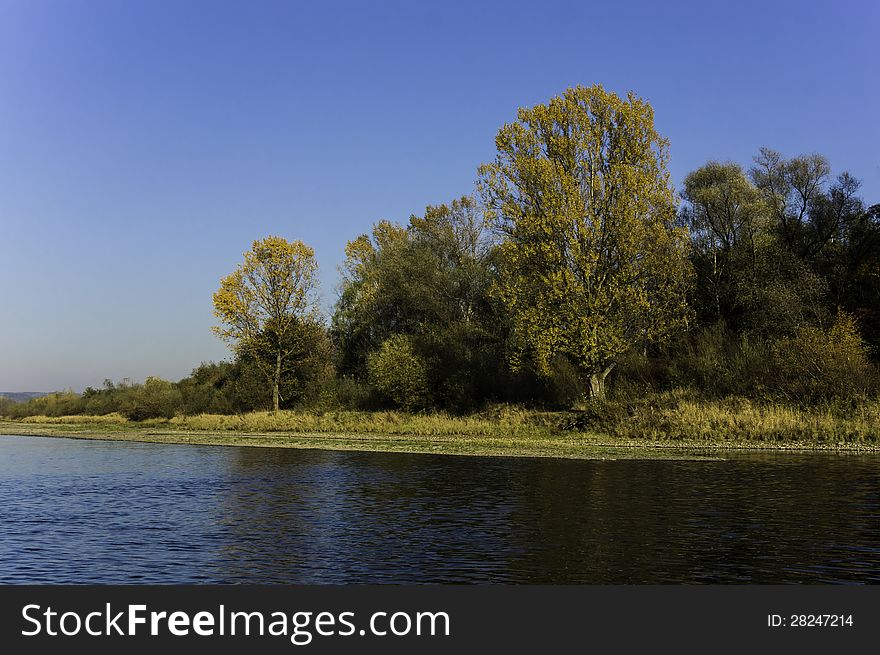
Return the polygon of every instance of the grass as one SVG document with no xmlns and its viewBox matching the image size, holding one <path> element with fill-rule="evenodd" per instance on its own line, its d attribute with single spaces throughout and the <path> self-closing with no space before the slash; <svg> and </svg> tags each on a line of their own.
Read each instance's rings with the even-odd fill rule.
<svg viewBox="0 0 880 655">
<path fill-rule="evenodd" d="M 533 411 L 513 406 L 496 406 L 482 412 L 461 416 L 442 413 L 360 412 L 355 411 L 254 413 L 235 415 L 200 415 L 133 422 L 118 414 L 99 416 L 35 416 L 13 421 L 0 421 L 0 433 L 153 442 L 477 455 L 582 458 L 691 458 L 729 449 L 774 449 L 880 451 L 880 401 L 869 401 L 845 412 L 757 403 L 744 399 L 702 400 L 685 389 L 648 396 L 636 402 L 592 403 L 580 411 L 562 412 Z"/>
<path fill-rule="evenodd" d="M 880 450 L 880 400 L 867 401 L 846 410 L 833 410 L 827 407 L 803 408 L 771 403 L 759 403 L 737 397 L 720 400 L 701 400 L 684 390 L 655 395 L 647 402 L 631 408 L 625 419 L 620 412 L 601 423 L 611 436 L 642 440 L 674 442 L 679 441 L 700 442 L 721 446 L 727 443 L 813 448 L 828 448 Z"/>
</svg>

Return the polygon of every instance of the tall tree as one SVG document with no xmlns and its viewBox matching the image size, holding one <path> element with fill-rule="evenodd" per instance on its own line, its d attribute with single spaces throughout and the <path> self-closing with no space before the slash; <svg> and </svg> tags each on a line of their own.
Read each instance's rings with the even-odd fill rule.
<svg viewBox="0 0 880 655">
<path fill-rule="evenodd" d="M 465 196 L 446 204 L 427 207 L 423 216 L 412 216 L 406 227 L 382 221 L 375 225 L 371 236 L 363 235 L 348 243 L 343 268 L 343 281 L 331 328 L 339 359 L 339 370 L 363 378 L 371 354 L 380 350 L 386 341 L 396 335 L 407 335 L 409 347 L 427 361 L 432 397 L 437 404 L 460 406 L 479 402 L 490 387 L 499 388 L 497 378 L 491 386 L 487 380 L 497 368 L 502 340 L 500 334 L 502 322 L 494 312 L 498 308 L 488 294 L 493 275 L 491 262 L 493 245 L 480 208 L 473 198 Z"/>
<path fill-rule="evenodd" d="M 223 324 L 213 328 L 216 334 L 228 342 L 239 355 L 249 355 L 264 366 L 266 375 L 272 386 L 273 408 L 276 413 L 279 409 L 282 368 L 286 359 L 301 348 L 302 337 L 308 333 L 308 327 L 317 321 L 316 297 L 316 265 L 313 249 L 299 241 L 289 242 L 282 237 L 272 236 L 253 242 L 252 248 L 244 254 L 244 260 L 233 273 L 222 279 L 219 290 L 213 294 L 214 314 Z M 266 362 L 265 351 L 271 352 L 271 360 Z"/>
<path fill-rule="evenodd" d="M 819 324 L 826 325 L 837 307 L 841 307 L 861 318 L 868 334 L 876 334 L 877 303 L 872 298 L 872 284 L 865 284 L 864 275 L 880 252 L 880 232 L 874 209 L 867 209 L 858 194 L 861 182 L 846 171 L 833 177 L 828 159 L 819 154 L 801 155 L 787 159 L 775 151 L 763 148 L 754 159 L 755 164 L 750 171 L 753 180 L 771 211 L 773 222 L 770 230 L 777 236 L 780 251 L 773 257 L 778 261 L 788 260 L 794 275 L 780 281 L 779 289 L 819 289 L 816 280 L 824 287 L 822 302 L 825 306 L 821 313 L 809 312 L 820 319 Z M 801 284 L 812 279 L 813 283 Z"/>
<path fill-rule="evenodd" d="M 756 241 L 768 231 L 768 208 L 759 191 L 747 178 L 739 164 L 712 161 L 687 175 L 684 182 L 682 217 L 690 230 L 694 248 L 693 256 L 697 275 L 697 296 L 696 308 L 713 319 L 730 321 L 732 312 L 737 309 L 736 284 L 742 277 L 756 274 Z"/>
<path fill-rule="evenodd" d="M 857 193 L 861 183 L 845 171 L 831 181 L 831 167 L 826 157 L 818 154 L 802 155 L 787 159 L 774 150 L 762 148 L 750 172 L 754 183 L 763 195 L 776 220 L 776 229 L 784 244 L 795 254 L 807 260 L 813 260 L 822 255 L 825 248 L 841 238 L 862 215 L 865 210 Z"/>
<path fill-rule="evenodd" d="M 569 358 L 589 381 L 593 397 L 605 396 L 605 379 L 621 355 L 631 347 L 665 337 L 687 321 L 686 289 L 691 273 L 687 255 L 688 233 L 675 225 L 675 203 L 667 169 L 668 142 L 655 131 L 652 106 L 632 93 L 623 99 L 599 86 L 578 86 L 542 105 L 519 110 L 517 121 L 503 126 L 496 137 L 497 157 L 480 168 L 480 186 L 489 210 L 489 218 L 506 238 L 501 247 L 501 275 L 497 290 L 509 309 L 522 340 L 542 372 L 549 373 L 552 358 L 559 353 Z"/>
</svg>

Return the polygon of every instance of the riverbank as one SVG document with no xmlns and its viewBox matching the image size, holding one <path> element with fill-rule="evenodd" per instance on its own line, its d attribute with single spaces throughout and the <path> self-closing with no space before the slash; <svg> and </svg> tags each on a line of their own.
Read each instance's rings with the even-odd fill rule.
<svg viewBox="0 0 880 655">
<path fill-rule="evenodd" d="M 0 422 L 0 434 L 13 435 L 156 443 L 226 446 L 238 446 L 378 452 L 484 456 L 525 457 L 547 457 L 573 459 L 669 459 L 683 460 L 716 459 L 710 453 L 684 448 L 653 447 L 641 445 L 595 443 L 588 438 L 496 439 L 485 437 L 472 438 L 437 436 L 370 434 L 296 433 L 205 433 L 166 429 L 146 428 L 115 429 L 85 425 L 41 425 Z"/>
<path fill-rule="evenodd" d="M 226 446 L 247 446 L 494 456 L 600 459 L 688 459 L 720 455 L 729 450 L 810 450 L 860 452 L 880 452 L 880 405 L 873 402 L 843 416 L 824 410 L 800 410 L 787 407 L 753 404 L 741 399 L 712 402 L 690 402 L 680 398 L 658 399 L 638 406 L 605 404 L 577 412 L 542 412 L 503 405 L 465 416 L 392 412 L 259 412 L 236 415 L 203 415 L 133 422 L 117 414 L 98 416 L 29 417 L 18 420 L 0 420 L 0 434 Z"/>
</svg>

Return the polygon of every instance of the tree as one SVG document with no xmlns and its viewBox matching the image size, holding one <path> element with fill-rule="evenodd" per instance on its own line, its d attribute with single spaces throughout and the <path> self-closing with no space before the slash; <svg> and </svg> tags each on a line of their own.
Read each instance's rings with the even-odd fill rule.
<svg viewBox="0 0 880 655">
<path fill-rule="evenodd" d="M 865 284 L 864 274 L 880 252 L 880 230 L 871 209 L 867 209 L 858 194 L 860 182 L 846 171 L 834 176 L 827 158 L 818 154 L 801 155 L 787 159 L 775 151 L 764 147 L 754 159 L 751 176 L 771 213 L 772 222 L 770 230 L 776 237 L 776 250 L 769 259 L 770 268 L 779 268 L 777 262 L 789 261 L 783 268 L 794 272 L 778 281 L 777 288 L 790 296 L 792 290 L 801 289 L 796 294 L 805 308 L 823 306 L 820 312 L 810 309 L 816 325 L 826 325 L 835 307 L 843 308 L 859 317 L 869 334 L 874 334 L 876 303 L 871 300 L 872 284 Z M 769 299 L 756 298 L 759 304 L 766 306 Z"/>
<path fill-rule="evenodd" d="M 316 400 L 322 387 L 334 373 L 332 362 L 332 348 L 325 325 L 312 317 L 308 317 L 297 323 L 289 338 L 282 342 L 282 349 L 285 354 L 282 363 L 280 378 L 279 395 L 285 406 L 290 407 Z M 236 364 L 240 366 L 242 374 L 246 371 L 250 359 L 251 368 L 260 369 L 262 362 L 272 362 L 276 359 L 273 342 L 264 340 L 258 348 L 249 350 L 246 356 L 237 358 Z M 263 405 L 272 402 L 272 397 L 267 395 Z"/>
<path fill-rule="evenodd" d="M 388 397 L 405 410 L 410 411 L 420 409 L 427 405 L 429 399 L 428 386 L 428 371 L 424 360 L 413 348 L 410 337 L 398 334 L 386 340 L 379 349 L 370 355 L 368 362 L 369 376 L 372 384 L 379 392 Z"/>
<path fill-rule="evenodd" d="M 496 138 L 497 155 L 494 162 L 480 167 L 480 185 L 493 225 L 506 237 L 501 246 L 501 273 L 497 290 L 512 315 L 516 330 L 541 371 L 548 375 L 555 354 L 565 355 L 590 382 L 591 396 L 604 398 L 606 378 L 620 356 L 632 346 L 664 338 L 686 322 L 685 290 L 690 277 L 686 230 L 676 227 L 674 197 L 666 167 L 668 142 L 654 130 L 652 107 L 631 93 L 624 99 L 597 86 L 587 88 L 578 86 L 542 105 L 519 111 L 517 121 L 502 127 Z"/>
<path fill-rule="evenodd" d="M 756 241 L 768 231 L 768 209 L 758 189 L 750 183 L 738 164 L 711 161 L 686 176 L 684 184 L 683 196 L 685 203 L 680 214 L 690 230 L 693 246 L 693 256 L 697 277 L 697 307 L 717 321 L 724 320 L 729 322 L 733 310 L 737 308 L 736 285 L 743 277 L 754 276 L 756 267 Z"/>
<path fill-rule="evenodd" d="M 401 260 L 405 260 L 406 232 L 402 226 L 383 220 L 373 225 L 372 236 L 364 234 L 347 243 L 345 248 L 346 258 L 341 270 L 342 276 L 341 290 L 331 322 L 331 334 L 337 350 L 337 368 L 341 373 L 361 377 L 366 376 L 367 356 L 381 345 L 384 340 L 394 333 L 408 333 L 413 331 L 419 320 L 414 307 L 400 297 L 405 295 L 403 283 L 412 279 L 414 271 L 397 264 Z"/>
<path fill-rule="evenodd" d="M 119 410 L 122 415 L 131 420 L 138 421 L 154 418 L 172 418 L 182 405 L 182 397 L 179 388 L 171 382 L 155 377 L 148 377 L 143 385 L 133 385 L 129 387 L 119 400 L 120 404 Z"/>
<path fill-rule="evenodd" d="M 441 405 L 459 408 L 477 404 L 498 388 L 497 363 L 503 360 L 501 354 L 503 321 L 495 314 L 499 304 L 491 300 L 489 292 L 493 280 L 492 260 L 494 245 L 477 202 L 467 195 L 448 204 L 427 207 L 423 216 L 411 216 L 406 228 L 383 220 L 376 224 L 371 235 L 362 235 L 347 244 L 342 287 L 332 322 L 332 334 L 337 347 L 339 370 L 362 379 L 369 376 L 367 361 L 393 335 L 407 335 L 411 347 L 427 363 L 432 401 Z"/>
<path fill-rule="evenodd" d="M 224 324 L 213 328 L 215 333 L 228 342 L 239 356 L 250 354 L 261 364 L 272 387 L 273 408 L 276 413 L 279 408 L 282 367 L 288 357 L 299 348 L 305 327 L 317 321 L 316 295 L 316 278 L 317 266 L 312 249 L 300 241 L 289 242 L 281 237 L 272 236 L 254 242 L 251 249 L 244 254 L 244 262 L 231 274 L 221 280 L 220 288 L 213 296 L 215 315 Z M 273 361 L 267 362 L 263 355 L 266 351 L 271 352 Z"/>
<path fill-rule="evenodd" d="M 880 204 L 875 204 L 866 210 L 858 224 L 853 230 L 847 244 L 846 266 L 843 274 L 838 277 L 844 283 L 836 285 L 841 289 L 842 298 L 839 302 L 848 306 L 852 312 L 858 315 L 865 335 L 872 347 L 875 357 L 880 356 Z"/>
<path fill-rule="evenodd" d="M 856 194 L 861 183 L 845 171 L 829 183 L 831 167 L 826 157 L 818 154 L 802 155 L 787 160 L 774 150 L 762 148 L 750 172 L 755 185 L 762 193 L 775 218 L 777 231 L 785 245 L 795 254 L 807 260 L 814 260 L 831 244 L 840 239 L 861 216 L 864 209 Z"/>
</svg>

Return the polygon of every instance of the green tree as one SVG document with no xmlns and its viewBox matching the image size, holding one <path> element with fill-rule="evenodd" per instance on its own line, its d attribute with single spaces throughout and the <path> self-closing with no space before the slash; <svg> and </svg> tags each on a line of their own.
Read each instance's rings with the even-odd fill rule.
<svg viewBox="0 0 880 655">
<path fill-rule="evenodd" d="M 831 181 L 831 167 L 826 157 L 818 154 L 802 155 L 787 159 L 774 150 L 762 148 L 750 172 L 756 187 L 760 190 L 776 221 L 775 227 L 782 241 L 792 252 L 808 261 L 814 261 L 827 248 L 840 240 L 863 215 L 864 207 L 856 194 L 861 183 L 845 171 Z"/>
<path fill-rule="evenodd" d="M 168 381 L 155 377 L 148 377 L 143 385 L 133 385 L 125 390 L 119 399 L 120 407 L 118 411 L 131 420 L 138 421 L 154 418 L 172 418 L 182 405 L 182 394 L 176 385 Z"/>
<path fill-rule="evenodd" d="M 13 400 L 4 396 L 0 396 L 0 416 L 11 416 L 13 407 L 18 403 Z"/>
<path fill-rule="evenodd" d="M 279 410 L 282 370 L 286 360 L 302 346 L 304 327 L 317 321 L 316 296 L 316 278 L 317 266 L 312 249 L 300 241 L 289 242 L 281 237 L 272 236 L 254 242 L 251 249 L 244 254 L 244 262 L 230 275 L 222 279 L 219 290 L 213 295 L 214 314 L 223 324 L 214 328 L 215 333 L 232 345 L 235 352 L 241 356 L 249 354 L 262 365 L 272 388 L 272 405 L 275 412 Z M 271 352 L 271 360 L 266 362 L 265 354 Z"/>
<path fill-rule="evenodd" d="M 347 244 L 342 288 L 331 328 L 338 355 L 338 367 L 343 373 L 361 378 L 367 376 L 367 359 L 394 335 L 410 336 L 412 346 L 427 363 L 433 402 L 452 407 L 463 407 L 476 404 L 497 388 L 504 321 L 498 314 L 498 303 L 491 300 L 489 292 L 494 274 L 492 262 L 494 248 L 480 208 L 473 198 L 463 197 L 448 204 L 427 207 L 423 216 L 411 216 L 406 227 L 383 221 L 376 224 L 371 235 L 362 235 Z"/>
<path fill-rule="evenodd" d="M 345 250 L 346 258 L 341 270 L 342 278 L 341 290 L 331 323 L 331 334 L 337 350 L 337 367 L 341 373 L 361 378 L 366 376 L 367 359 L 370 353 L 379 348 L 383 341 L 395 333 L 411 333 L 416 330 L 422 314 L 421 304 L 426 300 L 424 294 L 413 294 L 409 292 L 414 280 L 421 277 L 425 267 L 422 261 L 410 262 L 407 253 L 407 235 L 404 227 L 383 219 L 374 225 L 371 235 L 361 235 L 346 244 Z"/>
<path fill-rule="evenodd" d="M 682 195 L 685 203 L 681 211 L 682 218 L 689 228 L 693 245 L 693 258 L 697 275 L 696 291 L 702 295 L 697 297 L 697 309 L 705 309 L 704 315 L 718 321 L 731 322 L 732 315 L 740 308 L 736 292 L 737 283 L 743 278 L 754 276 L 756 271 L 756 253 L 768 230 L 768 209 L 759 190 L 747 179 L 741 167 L 734 163 L 722 163 L 711 161 L 686 176 Z"/>
<path fill-rule="evenodd" d="M 846 256 L 839 268 L 841 273 L 836 279 L 840 281 L 836 286 L 838 302 L 860 317 L 860 324 L 867 340 L 873 348 L 874 356 L 880 356 L 880 204 L 876 204 L 866 210 L 851 232 L 850 237 L 844 245 L 846 249 Z"/>
<path fill-rule="evenodd" d="M 283 357 L 280 376 L 279 395 L 281 403 L 286 407 L 292 407 L 316 400 L 322 386 L 334 373 L 332 365 L 332 349 L 325 326 L 314 317 L 310 316 L 297 322 L 282 345 Z M 248 365 L 247 359 L 251 359 L 253 367 L 259 369 L 262 362 L 275 362 L 276 352 L 273 341 L 263 339 L 258 347 L 250 349 L 245 356 L 236 359 L 243 375 Z"/>
<path fill-rule="evenodd" d="M 801 155 L 787 159 L 772 149 L 763 148 L 754 159 L 751 176 L 769 211 L 768 234 L 773 236 L 761 254 L 759 266 L 764 271 L 743 287 L 743 297 L 751 297 L 751 323 L 767 334 L 791 334 L 793 329 L 806 325 L 827 325 L 835 307 L 842 307 L 863 317 L 869 316 L 872 310 L 865 302 L 860 279 L 864 264 L 877 255 L 880 233 L 857 193 L 861 183 L 845 171 L 833 178 L 829 161 L 820 154 Z"/>
<path fill-rule="evenodd" d="M 226 392 L 229 386 L 230 377 L 235 365 L 225 362 L 203 362 L 188 376 L 180 380 L 177 385 L 182 397 L 182 412 L 186 415 L 191 415 L 205 413 L 226 414 L 231 413 L 232 406 L 227 397 Z"/>
<path fill-rule="evenodd" d="M 511 313 L 515 327 L 541 372 L 548 373 L 555 354 L 564 354 L 589 381 L 593 397 L 605 397 L 605 379 L 623 353 L 635 345 L 665 338 L 687 322 L 686 288 L 692 275 L 687 255 L 687 231 L 675 226 L 675 202 L 666 166 L 668 142 L 654 130 L 652 107 L 631 93 L 624 99 L 597 86 L 587 88 L 578 86 L 542 105 L 520 110 L 516 122 L 503 126 L 496 137 L 496 161 L 480 167 L 480 186 L 494 224 L 506 238 L 501 246 L 501 273 L 497 291 Z"/>
<path fill-rule="evenodd" d="M 398 334 L 387 339 L 378 350 L 370 355 L 368 362 L 369 378 L 375 388 L 405 410 L 411 411 L 425 407 L 428 402 L 428 373 L 424 359 L 416 352 L 409 336 Z"/>
</svg>

